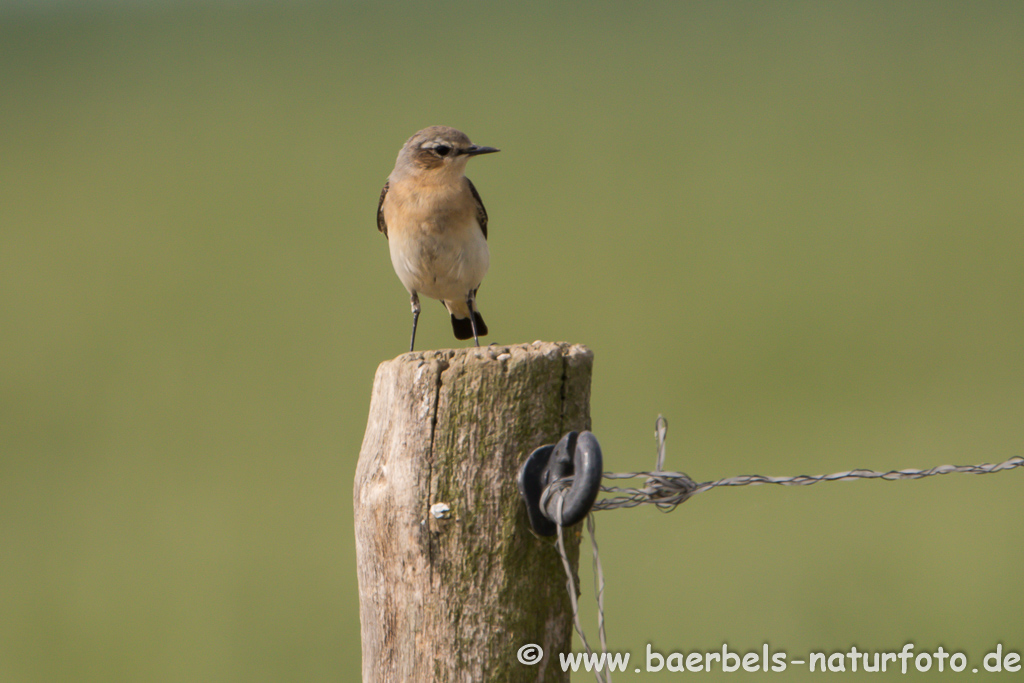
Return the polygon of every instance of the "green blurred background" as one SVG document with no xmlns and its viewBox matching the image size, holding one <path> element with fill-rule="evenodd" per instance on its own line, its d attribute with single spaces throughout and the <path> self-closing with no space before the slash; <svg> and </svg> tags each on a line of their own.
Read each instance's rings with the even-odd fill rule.
<svg viewBox="0 0 1024 683">
<path fill-rule="evenodd" d="M 669 418 L 668 465 L 702 480 L 746 473 L 779 475 L 1001 461 L 1024 452 L 1024 8 L 1021 2 L 416 3 L 406 2 L 2 2 L 0 14 L 0 681 L 357 681 L 360 655 L 350 491 L 375 367 L 406 350 L 409 305 L 373 220 L 379 190 L 404 139 L 421 127 L 441 122 L 504 151 L 469 165 L 491 216 L 492 267 L 478 298 L 495 343 L 571 340 L 594 350 L 593 423 L 614 472 L 653 467 L 655 416 Z M 660 652 L 771 647 L 790 652 L 945 648 L 966 652 L 974 667 L 995 644 L 1024 649 L 1022 471 L 989 476 L 717 490 L 665 516 L 646 508 L 598 513 L 610 647 L 642 658 L 647 642 Z M 420 348 L 450 347 L 454 341 L 441 306 L 427 303 L 420 324 Z M 584 562 L 585 626 L 597 638 L 589 568 Z M 615 680 L 675 680 L 680 674 L 629 674 Z M 790 669 L 785 680 L 811 680 L 805 669 Z"/>
</svg>

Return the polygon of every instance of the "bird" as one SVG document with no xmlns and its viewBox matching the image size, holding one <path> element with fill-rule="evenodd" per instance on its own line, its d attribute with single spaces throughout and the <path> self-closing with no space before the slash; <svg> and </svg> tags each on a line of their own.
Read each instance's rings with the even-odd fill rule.
<svg viewBox="0 0 1024 683">
<path fill-rule="evenodd" d="M 449 312 L 454 335 L 459 340 L 473 339 L 479 347 L 479 337 L 488 334 L 488 328 L 476 306 L 476 293 L 489 266 L 489 252 L 487 242 L 488 216 L 477 189 L 464 173 L 469 158 L 501 151 L 497 148 L 474 145 L 465 133 L 447 126 L 430 126 L 417 132 L 408 139 L 399 151 L 395 165 L 381 191 L 377 212 L 377 228 L 387 238 L 393 269 L 410 295 L 413 320 L 409 351 L 413 352 L 420 309 L 419 294 L 439 300 Z"/>
</svg>

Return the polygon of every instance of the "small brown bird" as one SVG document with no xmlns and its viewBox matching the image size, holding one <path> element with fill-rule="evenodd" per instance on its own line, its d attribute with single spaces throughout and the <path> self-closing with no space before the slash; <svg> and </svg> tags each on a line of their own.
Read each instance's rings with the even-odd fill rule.
<svg viewBox="0 0 1024 683">
<path fill-rule="evenodd" d="M 392 263 L 396 273 L 411 296 L 413 322 L 410 351 L 414 349 L 416 330 L 420 311 L 419 294 L 440 300 L 449 312 L 455 337 L 461 340 L 472 338 L 479 347 L 479 336 L 487 335 L 488 329 L 476 307 L 476 293 L 489 266 L 487 239 L 488 216 L 477 190 L 464 173 L 467 162 L 473 156 L 497 152 L 495 148 L 474 145 L 464 133 L 446 126 L 430 126 L 411 136 L 399 152 L 395 166 L 381 192 L 377 213 L 377 226 L 388 240 Z"/>
</svg>

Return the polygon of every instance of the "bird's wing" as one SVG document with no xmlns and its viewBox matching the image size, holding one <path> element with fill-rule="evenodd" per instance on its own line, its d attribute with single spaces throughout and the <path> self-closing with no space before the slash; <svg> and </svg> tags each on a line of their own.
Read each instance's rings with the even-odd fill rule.
<svg viewBox="0 0 1024 683">
<path fill-rule="evenodd" d="M 389 182 L 386 182 L 384 185 L 380 195 L 377 211 L 377 224 L 378 230 L 384 234 L 387 239 L 388 234 L 386 222 L 383 213 L 383 204 L 389 189 Z"/>
<path fill-rule="evenodd" d="M 478 222 L 486 240 L 487 234 L 488 215 L 478 192 L 472 182 L 467 177 L 466 180 L 476 203 L 477 217 Z"/>
</svg>

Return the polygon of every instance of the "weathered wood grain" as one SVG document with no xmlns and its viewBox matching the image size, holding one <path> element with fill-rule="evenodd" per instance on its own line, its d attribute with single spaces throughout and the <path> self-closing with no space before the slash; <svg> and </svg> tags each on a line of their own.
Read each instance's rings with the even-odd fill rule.
<svg viewBox="0 0 1024 683">
<path fill-rule="evenodd" d="M 519 465 L 534 448 L 557 441 L 566 431 L 590 429 L 589 401 L 593 353 L 579 345 L 537 342 L 533 344 L 408 353 L 381 364 L 376 373 L 368 421 L 355 478 L 354 497 L 364 683 L 569 681 L 568 675 L 560 671 L 557 654 L 571 649 L 572 620 L 563 567 L 551 541 L 538 539 L 531 533 L 515 482 Z M 526 643 L 541 644 L 546 654 L 540 665 L 525 666 L 516 659 L 517 650 Z M 568 533 L 567 541 L 575 572 L 579 533 Z M 439 503 L 450 510 L 440 518 L 430 512 Z"/>
</svg>

